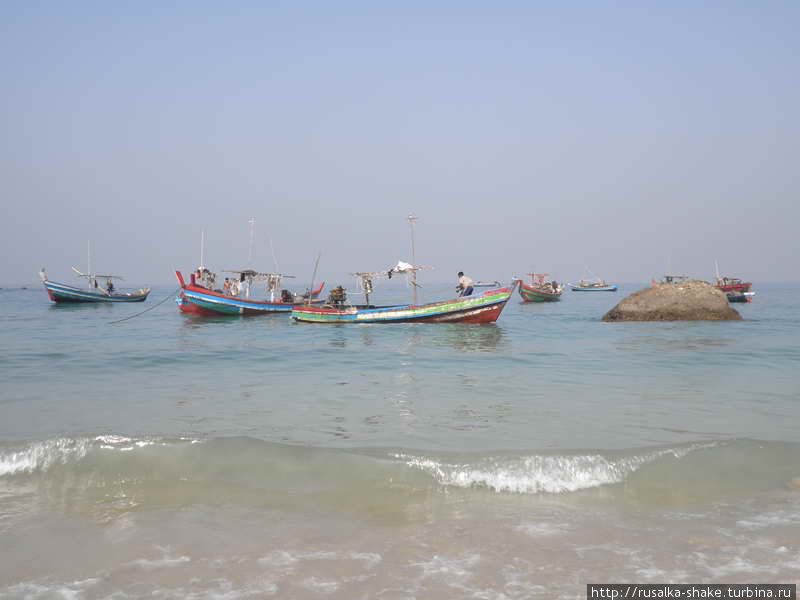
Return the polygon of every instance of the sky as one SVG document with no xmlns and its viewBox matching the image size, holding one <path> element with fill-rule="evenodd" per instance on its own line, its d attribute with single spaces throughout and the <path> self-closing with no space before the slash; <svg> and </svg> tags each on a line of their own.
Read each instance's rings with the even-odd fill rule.
<svg viewBox="0 0 800 600">
<path fill-rule="evenodd" d="M 53 281 L 76 282 L 70 267 L 84 268 L 89 240 L 94 270 L 118 273 L 134 283 L 172 284 L 175 269 L 187 271 L 199 264 L 201 231 L 205 230 L 205 265 L 214 270 L 248 267 L 291 274 L 308 282 L 320 252 L 318 279 L 347 284 L 350 272 L 380 270 L 410 258 L 408 214 L 419 216 L 415 230 L 416 262 L 434 267 L 420 276 L 432 282 L 454 281 L 460 269 L 477 280 L 502 280 L 534 270 L 553 274 L 560 281 L 576 281 L 589 270 L 612 282 L 645 282 L 668 271 L 709 279 L 717 260 L 722 273 L 758 282 L 798 282 L 800 91 L 800 4 L 794 1 L 440 2 L 121 2 L 9 0 L 0 4 L 0 285 L 32 283 L 43 265 Z M 255 219 L 252 265 L 248 265 L 251 217 Z"/>
</svg>

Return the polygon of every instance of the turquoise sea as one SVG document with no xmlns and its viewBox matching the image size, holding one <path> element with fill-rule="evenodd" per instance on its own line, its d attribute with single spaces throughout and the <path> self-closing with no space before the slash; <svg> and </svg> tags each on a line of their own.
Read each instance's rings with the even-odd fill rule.
<svg viewBox="0 0 800 600">
<path fill-rule="evenodd" d="M 111 325 L 174 294 L 174 287 L 155 288 L 147 303 L 134 305 L 51 305 L 43 288 L 0 289 L 0 598 L 126 599 L 131 598 L 479 598 L 484 599 L 585 598 L 587 583 L 624 582 L 800 583 L 800 285 L 756 284 L 753 303 L 732 305 L 745 317 L 741 322 L 601 323 L 602 314 L 641 285 L 629 284 L 616 293 L 565 293 L 560 303 L 522 304 L 515 295 L 496 324 L 313 325 L 292 323 L 287 315 L 204 319 L 181 314 L 171 299 L 137 318 Z M 376 302 L 408 301 L 408 289 L 395 283 L 377 289 Z M 426 285 L 423 301 L 452 297 L 453 285 Z"/>
</svg>

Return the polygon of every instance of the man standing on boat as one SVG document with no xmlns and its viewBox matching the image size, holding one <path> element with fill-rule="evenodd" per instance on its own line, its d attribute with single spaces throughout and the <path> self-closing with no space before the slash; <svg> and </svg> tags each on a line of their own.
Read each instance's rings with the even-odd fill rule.
<svg viewBox="0 0 800 600">
<path fill-rule="evenodd" d="M 464 296 L 470 296 L 473 292 L 473 280 L 467 276 L 464 275 L 464 272 L 460 271 L 458 273 L 458 282 L 457 289 L 459 297 Z"/>
</svg>

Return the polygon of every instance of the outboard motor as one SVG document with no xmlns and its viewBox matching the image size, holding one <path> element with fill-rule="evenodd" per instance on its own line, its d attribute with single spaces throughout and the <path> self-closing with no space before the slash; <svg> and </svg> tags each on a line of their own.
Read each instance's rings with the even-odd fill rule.
<svg viewBox="0 0 800 600">
<path fill-rule="evenodd" d="M 330 290 L 328 301 L 329 304 L 335 306 L 340 306 L 344 304 L 347 299 L 346 290 L 342 286 L 338 286 Z"/>
</svg>

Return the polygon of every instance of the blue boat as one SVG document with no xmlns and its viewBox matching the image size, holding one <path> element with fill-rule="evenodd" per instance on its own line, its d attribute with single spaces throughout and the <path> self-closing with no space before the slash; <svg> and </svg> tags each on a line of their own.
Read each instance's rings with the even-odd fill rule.
<svg viewBox="0 0 800 600">
<path fill-rule="evenodd" d="M 116 289 L 113 284 L 114 280 L 122 279 L 121 277 L 112 275 L 86 275 L 73 268 L 79 275 L 88 279 L 89 288 L 83 288 L 60 283 L 49 280 L 44 269 L 40 272 L 40 277 L 51 301 L 58 303 L 97 303 L 120 302 L 140 302 L 145 301 L 150 292 L 150 288 L 143 288 L 136 290 L 125 291 Z M 104 279 L 106 283 L 105 287 L 98 285 L 98 279 Z"/>
<path fill-rule="evenodd" d="M 590 291 L 601 292 L 599 291 L 608 292 L 614 292 L 618 290 L 618 286 L 614 285 L 609 285 L 604 281 L 600 280 L 596 281 L 590 281 L 582 280 L 577 284 L 569 284 L 571 290 L 583 292 Z"/>
<path fill-rule="evenodd" d="M 216 275 L 204 268 L 199 268 L 197 273 L 191 273 L 188 285 L 181 272 L 176 270 L 176 276 L 180 285 L 180 292 L 176 298 L 177 307 L 185 313 L 203 316 L 236 315 L 259 315 L 291 312 L 294 307 L 301 304 L 323 302 L 317 299 L 324 286 L 324 281 L 314 291 L 309 291 L 304 295 L 296 294 L 280 289 L 282 278 L 291 276 L 281 274 L 259 273 L 253 270 L 227 271 L 239 275 L 236 279 L 237 289 L 235 293 L 221 289 L 214 289 Z M 267 281 L 267 291 L 271 297 L 260 300 L 250 296 L 255 292 L 255 284 L 260 281 Z"/>
<path fill-rule="evenodd" d="M 590 270 L 588 266 L 585 266 L 584 278 L 579 281 L 578 284 L 568 284 L 571 290 L 583 292 L 591 291 L 596 292 L 613 292 L 617 291 L 618 287 L 612 284 L 610 285 L 603 280 L 599 278 Z"/>
</svg>

